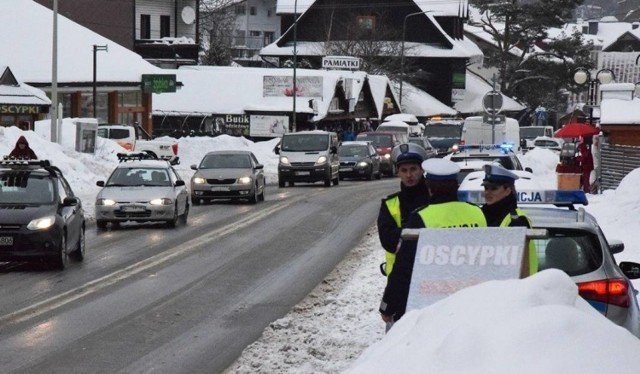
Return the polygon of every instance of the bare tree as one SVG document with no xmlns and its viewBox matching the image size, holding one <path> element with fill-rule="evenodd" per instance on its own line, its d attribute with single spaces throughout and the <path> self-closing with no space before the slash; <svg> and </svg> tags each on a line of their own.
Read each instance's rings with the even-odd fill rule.
<svg viewBox="0 0 640 374">
<path fill-rule="evenodd" d="M 215 65 L 226 66 L 231 64 L 233 60 L 231 53 L 232 47 L 234 43 L 234 35 L 236 15 L 233 5 L 239 2 L 232 0 L 202 0 L 200 6 L 200 31 L 203 42 L 203 50 L 201 56 L 201 63 L 207 65 Z"/>
</svg>

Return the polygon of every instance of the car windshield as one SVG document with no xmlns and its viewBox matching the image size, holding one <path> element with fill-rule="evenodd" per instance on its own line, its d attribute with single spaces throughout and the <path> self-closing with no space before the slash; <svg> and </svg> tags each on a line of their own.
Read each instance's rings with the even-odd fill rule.
<svg viewBox="0 0 640 374">
<path fill-rule="evenodd" d="M 209 155 L 204 158 L 200 165 L 200 169 L 244 169 L 251 168 L 251 163 L 250 159 L 248 155 L 226 154 L 218 154 L 216 155 Z"/>
<path fill-rule="evenodd" d="M 555 147 L 559 149 L 560 147 L 557 142 L 550 140 L 537 140 L 534 142 L 534 146 L 541 147 Z"/>
<path fill-rule="evenodd" d="M 392 139 L 392 135 L 385 135 L 365 134 L 361 134 L 357 136 L 357 140 L 364 140 L 369 141 L 376 147 L 384 147 L 389 148 L 393 147 Z"/>
<path fill-rule="evenodd" d="M 282 140 L 281 149 L 284 151 L 320 151 L 328 149 L 329 137 L 327 134 L 309 134 L 299 135 L 294 134 L 283 136 Z"/>
<path fill-rule="evenodd" d="M 118 168 L 112 173 L 105 186 L 171 186 L 167 169 L 156 168 L 134 167 L 129 168 Z"/>
<path fill-rule="evenodd" d="M 520 127 L 520 137 L 522 138 L 529 139 L 533 139 L 539 136 L 543 136 L 544 134 L 544 128 L 540 127 Z"/>
<path fill-rule="evenodd" d="M 539 261 L 539 270 L 554 268 L 562 270 L 571 276 L 585 274 L 593 271 L 599 268 L 603 261 L 603 255 L 599 240 L 596 235 L 584 231 L 576 230 L 558 230 L 552 229 L 548 238 L 534 240 Z"/>
<path fill-rule="evenodd" d="M 433 124 L 431 124 L 426 126 L 424 131 L 425 135 L 429 138 L 461 138 L 462 125 Z"/>
<path fill-rule="evenodd" d="M 54 200 L 54 194 L 53 181 L 50 176 L 40 175 L 23 171 L 7 171 L 0 173 L 0 204 L 51 204 Z"/>
<path fill-rule="evenodd" d="M 340 147 L 339 152 L 339 156 L 346 157 L 363 157 L 367 156 L 367 147 L 365 146 L 348 145 L 344 145 Z"/>
</svg>

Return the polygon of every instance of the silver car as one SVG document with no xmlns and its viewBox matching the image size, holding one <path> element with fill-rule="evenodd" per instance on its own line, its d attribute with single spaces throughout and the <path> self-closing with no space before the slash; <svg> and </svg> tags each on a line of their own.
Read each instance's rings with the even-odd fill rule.
<svg viewBox="0 0 640 374">
<path fill-rule="evenodd" d="M 632 262 L 622 262 L 618 265 L 613 255 L 623 251 L 624 243 L 607 239 L 593 216 L 581 208 L 575 209 L 573 204 L 587 204 L 585 193 L 580 190 L 567 190 L 563 191 L 529 191 L 531 199 L 519 203 L 531 220 L 534 229 L 545 229 L 548 235 L 543 238 L 533 240 L 536 248 L 540 271 L 551 268 L 555 268 L 564 271 L 577 285 L 580 296 L 608 319 L 640 338 L 640 310 L 636 296 L 637 292 L 629 279 L 640 279 L 640 264 Z M 479 204 L 484 201 L 479 191 L 467 191 L 459 190 L 459 197 L 463 200 Z M 562 207 L 554 207 L 548 204 L 560 205 Z M 537 207 L 533 204 L 544 204 Z"/>
<path fill-rule="evenodd" d="M 121 160 L 106 182 L 98 180 L 97 185 L 103 188 L 96 197 L 95 210 L 97 228 L 105 228 L 110 221 L 114 226 L 126 221 L 143 222 L 165 222 L 171 227 L 175 227 L 181 217 L 183 224 L 186 224 L 189 211 L 189 193 L 185 182 L 167 161 L 128 157 Z"/>
<path fill-rule="evenodd" d="M 191 201 L 195 206 L 203 201 L 211 201 L 215 199 L 245 199 L 254 204 L 265 199 L 265 184 L 264 167 L 251 151 L 215 151 L 209 152 L 204 156 L 199 165 L 191 165 L 191 169 L 196 171 L 191 179 Z"/>
</svg>

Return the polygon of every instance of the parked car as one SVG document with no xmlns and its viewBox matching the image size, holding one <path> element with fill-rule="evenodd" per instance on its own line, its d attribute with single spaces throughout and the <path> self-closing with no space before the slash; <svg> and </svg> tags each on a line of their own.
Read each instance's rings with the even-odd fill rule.
<svg viewBox="0 0 640 374">
<path fill-rule="evenodd" d="M 191 179 L 191 200 L 194 205 L 198 205 L 203 201 L 211 201 L 217 199 L 226 199 L 235 200 L 242 199 L 254 204 L 260 201 L 264 201 L 265 195 L 265 185 L 264 166 L 259 163 L 255 155 L 249 151 L 237 150 L 207 152 L 198 165 L 191 165 L 191 169 L 196 171 Z"/>
<path fill-rule="evenodd" d="M 168 160 L 173 165 L 179 164 L 178 147 L 178 143 L 174 141 L 157 140 L 152 138 L 139 124 L 135 123 L 133 125 L 113 124 L 99 124 L 97 134 L 100 137 L 114 140 L 127 151 L 147 153 L 153 157 L 160 159 Z"/>
<path fill-rule="evenodd" d="M 171 227 L 175 227 L 180 217 L 186 225 L 189 212 L 189 193 L 185 183 L 169 162 L 164 160 L 152 159 L 145 153 L 139 153 L 125 154 L 117 154 L 120 162 L 106 181 L 97 181 L 96 185 L 103 188 L 96 195 L 95 211 L 97 228 L 103 229 L 110 223 L 115 226 L 125 222 L 165 222 Z"/>
<path fill-rule="evenodd" d="M 548 149 L 558 154 L 562 151 L 563 143 L 564 145 L 564 140 L 560 138 L 549 137 L 545 136 L 538 136 L 533 141 L 533 148 L 539 148 Z"/>
<path fill-rule="evenodd" d="M 581 207 L 576 210 L 575 205 L 588 203 L 585 193 L 581 190 L 566 190 L 560 191 L 548 190 L 537 192 L 534 198 L 518 203 L 532 221 L 532 228 L 546 230 L 546 236 L 534 240 L 540 271 L 552 268 L 564 271 L 577 285 L 580 296 L 612 322 L 626 329 L 634 335 L 640 338 L 640 311 L 634 287 L 630 280 L 640 278 L 640 264 L 632 262 L 617 263 L 613 255 L 624 251 L 623 242 L 606 238 L 595 218 Z M 483 202 L 482 194 L 474 191 L 459 190 L 459 195 L 462 200 L 478 204 Z"/>
<path fill-rule="evenodd" d="M 350 141 L 346 142 L 342 142 L 338 149 L 338 153 L 340 164 L 339 175 L 340 179 L 348 178 L 352 178 L 372 180 L 374 177 L 381 180 L 380 157 L 376 150 L 370 142 L 362 141 Z"/>
<path fill-rule="evenodd" d="M 0 161 L 0 222 L 0 261 L 42 261 L 58 269 L 65 269 L 69 260 L 82 261 L 85 254 L 85 218 L 81 200 L 75 195 L 60 169 L 52 165 L 48 160 L 14 161 Z"/>
<path fill-rule="evenodd" d="M 427 155 L 427 159 L 430 158 L 437 157 L 438 154 L 437 151 L 426 137 L 422 136 L 410 136 L 408 142 L 410 143 L 414 143 L 419 145 L 423 148 L 425 149 Z"/>
<path fill-rule="evenodd" d="M 487 144 L 489 145 L 466 145 L 461 147 L 459 152 L 449 156 L 451 161 L 455 162 L 460 166 L 461 170 L 457 177 L 460 184 L 469 173 L 482 170 L 485 164 L 496 162 L 508 170 L 525 170 L 517 156 L 513 151 L 510 145 L 497 144 L 497 145 Z M 532 172 L 531 168 L 526 168 L 527 171 Z"/>
<path fill-rule="evenodd" d="M 357 135 L 356 140 L 359 141 L 368 141 L 372 143 L 381 159 L 381 170 L 384 175 L 393 176 L 396 174 L 395 166 L 391 159 L 391 152 L 393 148 L 401 143 L 396 134 L 389 132 L 362 132 Z"/>
<path fill-rule="evenodd" d="M 539 137 L 553 137 L 553 126 L 521 126 L 520 129 L 520 142 L 521 148 L 523 152 L 531 149 L 535 146 L 534 143 L 535 139 Z"/>
</svg>

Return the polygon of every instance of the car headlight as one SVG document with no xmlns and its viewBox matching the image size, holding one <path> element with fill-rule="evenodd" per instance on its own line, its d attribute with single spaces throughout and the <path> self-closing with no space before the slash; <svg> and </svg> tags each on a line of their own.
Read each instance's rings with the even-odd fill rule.
<svg viewBox="0 0 640 374">
<path fill-rule="evenodd" d="M 357 165 L 359 167 L 366 167 L 368 166 L 368 162 L 364 161 L 360 161 Z"/>
<path fill-rule="evenodd" d="M 384 157 L 384 159 L 390 159 L 391 157 L 391 155 L 390 154 L 386 154 L 382 157 Z"/>
<path fill-rule="evenodd" d="M 281 156 L 279 162 L 284 165 L 290 165 L 290 163 L 287 157 L 285 156 Z"/>
<path fill-rule="evenodd" d="M 116 203 L 114 200 L 101 198 L 99 199 L 97 199 L 95 205 L 110 206 L 112 206 L 116 204 Z"/>
<path fill-rule="evenodd" d="M 247 185 L 245 184 L 250 184 L 252 181 L 251 177 L 242 177 L 238 178 L 238 184 Z"/>
<path fill-rule="evenodd" d="M 201 177 L 194 177 L 192 180 L 193 183 L 196 184 L 205 184 L 206 182 L 205 178 Z"/>
<path fill-rule="evenodd" d="M 53 216 L 49 216 L 41 218 L 32 220 L 27 226 L 27 229 L 32 230 L 44 230 L 50 228 L 55 222 L 55 217 Z"/>
<path fill-rule="evenodd" d="M 156 199 L 150 200 L 150 205 L 169 205 L 173 204 L 173 203 L 172 199 L 166 198 L 160 198 Z"/>
<path fill-rule="evenodd" d="M 320 156 L 316 162 L 316 165 L 320 165 L 326 163 L 327 161 L 327 157 L 325 156 Z"/>
</svg>

